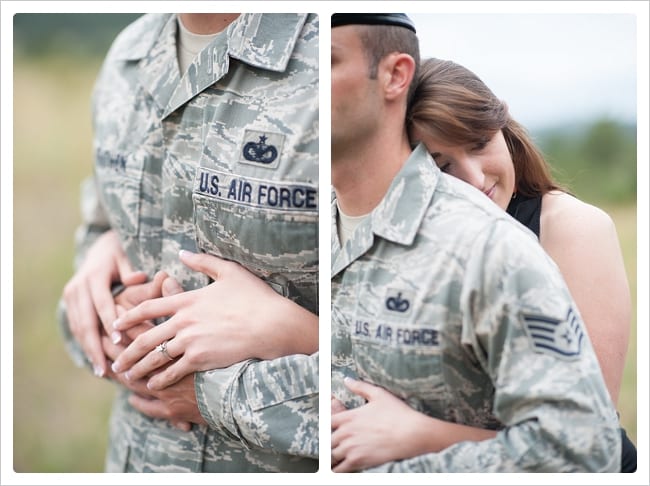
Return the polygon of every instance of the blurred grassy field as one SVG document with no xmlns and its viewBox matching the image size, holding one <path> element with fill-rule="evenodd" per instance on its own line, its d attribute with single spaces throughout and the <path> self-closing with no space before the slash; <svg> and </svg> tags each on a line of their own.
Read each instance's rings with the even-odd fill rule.
<svg viewBox="0 0 650 486">
<path fill-rule="evenodd" d="M 629 344 L 618 407 L 622 424 L 633 442 L 637 444 L 637 296 L 637 222 L 636 205 L 628 205 L 624 206 L 602 206 L 602 208 L 610 214 L 616 225 L 622 250 L 632 298 L 633 311 Z M 647 380 L 647 375 L 643 375 Z"/>
<path fill-rule="evenodd" d="M 76 368 L 65 352 L 55 316 L 55 309 L 64 284 L 72 275 L 73 233 L 80 220 L 79 203 L 79 183 L 91 170 L 91 134 L 89 102 L 91 87 L 99 66 L 62 60 L 44 60 L 37 63 L 16 63 L 14 71 L 14 468 L 16 472 L 102 472 L 107 433 L 107 419 L 114 390 L 112 385 Z"/>
<path fill-rule="evenodd" d="M 16 472 L 102 472 L 106 444 L 108 415 L 114 390 L 111 385 L 74 366 L 64 350 L 55 317 L 55 310 L 62 288 L 72 274 L 73 232 L 80 219 L 78 199 L 80 181 L 91 171 L 90 91 L 99 66 L 96 62 L 75 62 L 62 59 L 44 59 L 37 62 L 16 62 L 14 72 L 14 368 L 14 468 Z M 636 210 L 634 205 L 605 207 L 617 224 L 636 307 Z M 633 441 L 636 441 L 636 320 L 635 315 L 620 405 L 621 419 Z"/>
</svg>

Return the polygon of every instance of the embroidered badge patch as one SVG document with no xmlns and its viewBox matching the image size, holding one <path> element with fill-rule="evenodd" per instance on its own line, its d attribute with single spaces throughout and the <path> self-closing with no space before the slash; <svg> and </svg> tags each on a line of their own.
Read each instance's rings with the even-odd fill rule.
<svg viewBox="0 0 650 486">
<path fill-rule="evenodd" d="M 527 332 L 534 346 L 536 351 L 554 355 L 566 359 L 570 359 L 578 357 L 581 353 L 582 343 L 585 335 L 579 321 L 572 308 L 570 308 L 565 319 L 561 320 L 556 319 L 545 316 L 525 314 L 523 315 Z"/>
<path fill-rule="evenodd" d="M 384 302 L 386 310 L 400 314 L 406 314 L 410 311 L 412 297 L 410 292 L 393 288 L 389 288 L 386 293 Z"/>
<path fill-rule="evenodd" d="M 246 163 L 271 168 L 276 168 L 279 164 L 284 141 L 284 135 L 279 133 L 255 130 L 245 130 L 239 162 Z"/>
</svg>

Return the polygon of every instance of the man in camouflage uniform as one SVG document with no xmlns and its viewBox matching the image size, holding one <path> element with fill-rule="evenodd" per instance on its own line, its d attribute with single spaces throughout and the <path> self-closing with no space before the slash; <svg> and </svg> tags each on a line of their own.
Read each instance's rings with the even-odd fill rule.
<svg viewBox="0 0 650 486">
<path fill-rule="evenodd" d="M 93 96 L 96 161 L 94 183 L 86 186 L 84 197 L 84 225 L 78 232 L 78 263 L 98 236 L 110 230 L 116 233 L 132 267 L 145 271 L 150 278 L 161 268 L 187 291 L 209 285 L 208 276 L 188 270 L 178 259 L 179 250 L 186 249 L 236 261 L 269 284 L 278 293 L 317 315 L 318 251 L 317 245 L 318 121 L 318 20 L 314 14 L 241 14 L 203 48 L 183 76 L 177 65 L 177 15 L 144 15 L 119 35 L 104 62 Z M 292 355 L 268 361 L 248 360 L 228 368 L 196 373 L 190 400 L 196 400 L 203 425 L 194 424 L 188 432 L 173 427 L 170 421 L 148 417 L 127 403 L 132 390 L 121 388 L 112 412 L 107 472 L 311 472 L 317 470 L 318 426 L 318 355 Z M 61 319 L 69 350 L 78 363 L 93 364 L 73 337 L 62 308 Z M 94 363 L 96 374 L 104 374 L 103 368 Z"/>
<path fill-rule="evenodd" d="M 620 471 L 620 443 L 616 416 L 581 318 L 559 273 L 533 236 L 472 186 L 441 173 L 422 144 L 411 151 L 404 124 L 408 88 L 418 61 L 416 29 L 404 15 L 335 14 L 332 20 L 332 179 L 335 191 L 332 207 L 332 393 L 347 408 L 364 407 L 364 400 L 348 391 L 342 380 L 347 376 L 385 388 L 418 411 L 445 421 L 499 431 L 494 438 L 478 442 L 460 442 L 446 449 L 367 469 L 372 472 L 534 472 Z M 332 440 L 332 464 L 343 462 L 354 441 Z M 410 37 L 411 52 L 404 49 L 406 43 L 389 45 L 392 39 Z M 354 232 L 342 227 L 352 220 L 358 222 Z M 357 117 L 353 121 L 347 113 L 353 106 Z M 353 418 L 352 411 L 339 412 Z"/>
</svg>

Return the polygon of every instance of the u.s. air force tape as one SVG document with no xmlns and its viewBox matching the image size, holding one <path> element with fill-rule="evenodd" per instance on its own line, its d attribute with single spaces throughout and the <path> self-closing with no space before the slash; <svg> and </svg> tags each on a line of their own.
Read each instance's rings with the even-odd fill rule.
<svg viewBox="0 0 650 486">
<path fill-rule="evenodd" d="M 265 180 L 242 176 L 203 167 L 199 167 L 194 180 L 193 192 L 202 195 L 219 200 L 257 208 L 281 211 L 312 212 L 318 212 L 318 193 L 317 186 L 312 184 Z"/>
</svg>

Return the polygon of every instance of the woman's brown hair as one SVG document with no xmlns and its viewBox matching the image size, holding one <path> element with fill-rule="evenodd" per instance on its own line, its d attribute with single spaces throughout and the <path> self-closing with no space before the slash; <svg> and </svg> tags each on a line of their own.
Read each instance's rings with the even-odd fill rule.
<svg viewBox="0 0 650 486">
<path fill-rule="evenodd" d="M 416 129 L 433 137 L 448 145 L 462 145 L 488 142 L 497 131 L 501 130 L 512 158 L 515 172 L 515 190 L 525 196 L 538 196 L 556 189 L 564 190 L 552 177 L 550 168 L 540 150 L 536 147 L 526 129 L 510 116 L 507 105 L 496 97 L 490 89 L 471 71 L 451 61 L 441 60 L 432 58 L 422 62 L 417 79 L 413 100 L 407 113 L 407 127 L 410 135 Z"/>
</svg>

